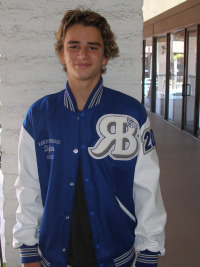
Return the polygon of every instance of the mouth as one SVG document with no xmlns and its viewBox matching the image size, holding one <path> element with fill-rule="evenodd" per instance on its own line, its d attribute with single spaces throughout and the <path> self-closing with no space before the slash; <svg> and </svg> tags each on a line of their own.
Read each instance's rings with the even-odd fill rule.
<svg viewBox="0 0 200 267">
<path fill-rule="evenodd" d="M 91 64 L 89 63 L 76 63 L 75 65 L 79 68 L 87 68 L 91 66 Z"/>
</svg>

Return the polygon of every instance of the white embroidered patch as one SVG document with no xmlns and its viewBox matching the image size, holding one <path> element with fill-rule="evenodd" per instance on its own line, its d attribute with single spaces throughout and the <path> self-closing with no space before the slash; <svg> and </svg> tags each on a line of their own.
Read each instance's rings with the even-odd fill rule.
<svg viewBox="0 0 200 267">
<path fill-rule="evenodd" d="M 137 121 L 132 117 L 125 115 L 108 114 L 101 117 L 98 121 L 96 127 L 97 132 L 100 138 L 97 142 L 94 147 L 89 147 L 88 149 L 89 153 L 92 157 L 96 159 L 100 159 L 104 158 L 108 156 L 115 160 L 130 160 L 137 156 L 138 150 L 138 132 L 139 126 Z"/>
<path fill-rule="evenodd" d="M 55 145 L 60 145 L 61 143 L 61 141 L 56 139 L 48 139 L 44 140 L 38 143 L 39 146 L 41 146 L 39 147 L 44 146 L 44 151 L 46 155 L 46 158 L 51 160 L 54 159 L 55 147 Z"/>
</svg>

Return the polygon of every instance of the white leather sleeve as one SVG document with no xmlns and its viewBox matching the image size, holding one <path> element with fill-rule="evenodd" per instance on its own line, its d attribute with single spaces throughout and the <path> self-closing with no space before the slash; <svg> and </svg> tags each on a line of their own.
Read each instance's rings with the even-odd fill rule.
<svg viewBox="0 0 200 267">
<path fill-rule="evenodd" d="M 150 130 L 150 122 L 148 117 L 146 123 L 142 126 L 141 131 L 141 140 L 142 140 L 138 156 L 135 172 L 134 188 L 133 193 L 134 195 L 136 218 L 137 216 L 138 224 L 135 231 L 136 237 L 135 244 L 135 248 L 137 252 L 148 250 L 154 252 L 159 252 L 163 255 L 165 252 L 164 246 L 165 240 L 165 234 L 166 214 L 161 194 L 159 180 L 160 172 L 159 163 L 156 151 L 153 144 L 151 150 L 151 139 L 148 144 L 145 144 L 143 137 L 146 132 Z M 149 150 L 145 152 L 145 145 L 148 145 Z"/>
<path fill-rule="evenodd" d="M 22 126 L 19 143 L 19 176 L 16 181 L 15 185 L 16 189 L 17 197 L 19 204 L 18 208 L 16 212 L 16 220 L 17 222 L 13 230 L 13 244 L 14 248 L 18 248 L 22 246 L 22 245 L 31 246 L 35 245 L 39 243 L 39 235 L 41 220 L 43 212 L 43 207 L 41 198 L 41 194 L 39 181 L 37 165 L 34 140 Z"/>
</svg>

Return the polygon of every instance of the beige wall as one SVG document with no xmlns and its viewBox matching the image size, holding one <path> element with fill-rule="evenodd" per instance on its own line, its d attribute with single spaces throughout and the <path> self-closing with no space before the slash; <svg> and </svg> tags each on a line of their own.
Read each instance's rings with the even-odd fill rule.
<svg viewBox="0 0 200 267">
<path fill-rule="evenodd" d="M 200 1 L 198 0 L 187 0 L 171 9 L 164 12 L 144 22 L 143 32 L 143 36 L 144 38 L 148 38 L 153 36 L 157 36 L 165 33 L 174 31 L 185 28 L 191 27 L 200 24 Z M 163 0 L 164 2 L 167 0 Z"/>
<path fill-rule="evenodd" d="M 186 0 L 144 0 L 143 5 L 143 20 L 146 21 L 168 10 L 182 3 L 188 1 Z"/>
</svg>

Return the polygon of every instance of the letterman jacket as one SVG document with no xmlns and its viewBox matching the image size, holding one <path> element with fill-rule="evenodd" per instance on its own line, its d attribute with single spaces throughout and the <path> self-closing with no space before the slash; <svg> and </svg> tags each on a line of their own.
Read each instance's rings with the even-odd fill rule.
<svg viewBox="0 0 200 267">
<path fill-rule="evenodd" d="M 15 184 L 19 206 L 16 213 L 17 222 L 14 228 L 13 246 L 21 250 L 21 262 L 26 263 L 40 261 L 42 266 L 61 267 L 67 267 L 67 254 L 74 195 L 76 184 L 79 156 L 81 160 L 83 182 L 93 240 L 98 267 L 129 267 L 135 258 L 135 251 L 140 252 L 136 266 L 157 266 L 157 253 L 164 254 L 164 232 L 166 217 L 159 186 L 159 166 L 155 146 L 155 142 L 152 129 L 144 107 L 135 99 L 122 93 L 103 87 L 101 78 L 91 94 L 83 111 L 78 111 L 76 103 L 68 84 L 65 90 L 38 100 L 29 110 L 22 126 L 19 144 L 19 176 Z"/>
</svg>

